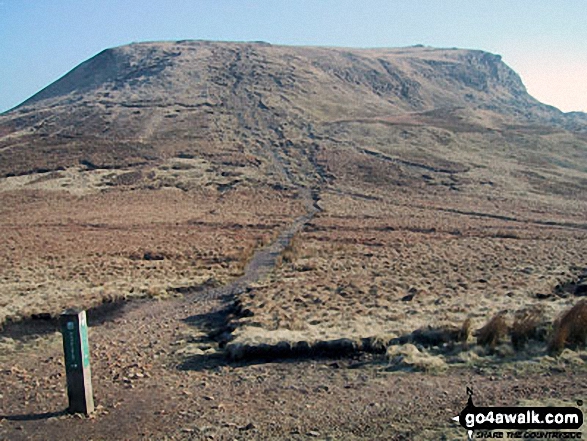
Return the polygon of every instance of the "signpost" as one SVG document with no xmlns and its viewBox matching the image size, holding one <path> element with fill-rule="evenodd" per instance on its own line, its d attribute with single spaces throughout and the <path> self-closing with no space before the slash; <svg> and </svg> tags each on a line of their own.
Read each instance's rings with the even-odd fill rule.
<svg viewBox="0 0 587 441">
<path fill-rule="evenodd" d="M 83 413 L 87 415 L 91 414 L 94 410 L 93 393 L 91 380 L 90 359 L 87 326 L 86 314 L 85 310 L 68 309 L 61 314 L 60 319 L 64 351 L 67 382 L 67 390 L 69 402 L 69 412 L 74 413 Z"/>
</svg>

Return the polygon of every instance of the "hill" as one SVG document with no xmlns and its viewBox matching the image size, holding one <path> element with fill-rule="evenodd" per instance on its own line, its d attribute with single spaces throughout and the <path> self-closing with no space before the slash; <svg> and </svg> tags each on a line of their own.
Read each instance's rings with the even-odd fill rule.
<svg viewBox="0 0 587 441">
<path fill-rule="evenodd" d="M 188 41 L 180 42 L 134 44 L 103 51 L 0 118 L 0 177 L 59 170 L 80 165 L 90 169 L 110 169 L 159 163 L 175 158 L 199 158 L 221 166 L 224 172 L 248 176 L 234 181 L 287 184 L 288 179 L 307 186 L 317 186 L 334 176 L 343 182 L 358 177 L 353 166 L 367 161 L 369 167 L 405 167 L 409 176 L 421 182 L 421 174 L 449 173 L 454 176 L 471 175 L 487 166 L 486 175 L 504 174 L 502 169 L 492 169 L 497 159 L 514 160 L 518 175 L 508 172 L 513 187 L 523 186 L 549 191 L 584 193 L 585 149 L 587 133 L 585 114 L 564 114 L 529 97 L 518 75 L 506 66 L 498 56 L 480 51 L 418 47 L 398 49 L 353 49 L 273 46 L 261 43 L 221 43 Z M 349 156 L 351 165 L 334 164 L 337 155 Z"/>
<path fill-rule="evenodd" d="M 430 48 L 366 49 L 273 46 L 269 44 L 185 41 L 135 44 L 104 50 L 0 118 L 0 361 L 11 369 L 0 370 L 0 438 L 243 439 L 458 439 L 464 432 L 449 420 L 465 405 L 463 374 L 475 382 L 476 395 L 512 405 L 525 399 L 548 406 L 554 396 L 569 405 L 585 395 L 585 351 L 570 340 L 585 338 L 581 325 L 560 328 L 555 319 L 583 296 L 587 277 L 587 116 L 582 113 L 565 114 L 530 97 L 518 75 L 495 55 L 480 51 Z M 95 417 L 78 419 L 54 411 L 65 406 L 57 314 L 71 306 L 88 309 L 97 409 Z M 571 334 L 559 338 L 560 358 L 545 355 L 556 328 Z M 263 361 L 286 358 L 291 362 L 267 365 Z"/>
<path fill-rule="evenodd" d="M 112 266 L 111 255 L 122 256 L 123 272 L 115 290 L 146 293 L 186 285 L 196 274 L 214 276 L 219 280 L 241 271 L 252 248 L 274 236 L 293 215 L 320 208 L 319 219 L 353 215 L 378 218 L 387 209 L 403 212 L 400 224 L 426 206 L 434 217 L 409 228 L 443 230 L 437 220 L 449 213 L 506 221 L 528 220 L 537 225 L 557 225 L 584 228 L 587 193 L 587 126 L 584 113 L 565 114 L 529 96 L 520 78 L 496 55 L 480 51 L 421 47 L 393 49 L 361 49 L 275 46 L 264 43 L 226 43 L 184 41 L 131 44 L 99 53 L 0 118 L 0 172 L 5 222 L 21 227 L 20 208 L 32 210 L 28 220 L 38 227 L 50 219 L 75 243 L 81 243 L 70 227 L 98 229 L 96 250 Z M 181 268 L 189 265 L 189 243 L 178 238 L 193 234 L 192 225 L 210 225 L 222 232 L 239 224 L 246 244 L 232 251 L 234 238 L 197 254 L 217 253 L 220 263 L 205 270 L 165 268 L 172 273 L 155 287 L 148 287 L 132 267 L 133 257 L 146 255 L 159 248 L 169 263 L 179 258 Z M 112 241 L 120 246 L 103 248 L 115 225 L 144 229 L 167 220 L 183 227 L 175 244 L 153 235 L 148 243 L 129 233 Z M 6 261 L 37 259 L 48 252 L 42 241 L 17 253 L 6 250 Z M 105 296 L 103 287 L 114 279 L 94 275 L 83 283 L 97 300 Z M 54 252 L 69 254 L 63 242 L 57 241 Z M 23 288 L 10 277 L 18 293 Z M 347 210 L 358 203 L 355 213 Z M 46 227 L 38 235 L 49 234 Z"/>
</svg>

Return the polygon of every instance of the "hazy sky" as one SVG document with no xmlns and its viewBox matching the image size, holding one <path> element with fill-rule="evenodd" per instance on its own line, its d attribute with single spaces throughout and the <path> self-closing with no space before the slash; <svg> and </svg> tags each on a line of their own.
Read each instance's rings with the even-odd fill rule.
<svg viewBox="0 0 587 441">
<path fill-rule="evenodd" d="M 128 0 L 0 0 L 0 112 L 15 106 L 77 65 L 105 48 L 140 41 L 195 39 L 241 41 L 261 40 L 276 44 L 363 47 L 395 47 L 422 44 L 438 47 L 456 47 L 481 49 L 502 55 L 505 62 L 520 74 L 530 93 L 540 100 L 566 111 L 578 110 L 587 111 L 587 0 L 581 0 L 336 0 L 168 0 L 150 1 Z"/>
</svg>

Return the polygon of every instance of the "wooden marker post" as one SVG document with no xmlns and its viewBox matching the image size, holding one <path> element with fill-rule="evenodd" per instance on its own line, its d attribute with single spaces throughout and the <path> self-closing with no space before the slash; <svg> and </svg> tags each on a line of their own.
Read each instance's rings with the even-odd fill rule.
<svg viewBox="0 0 587 441">
<path fill-rule="evenodd" d="M 60 318 L 64 352 L 67 383 L 67 390 L 69 402 L 69 412 L 74 413 L 83 413 L 88 415 L 94 411 L 93 393 L 91 380 L 90 359 L 86 315 L 85 310 L 68 309 L 61 314 Z"/>
</svg>

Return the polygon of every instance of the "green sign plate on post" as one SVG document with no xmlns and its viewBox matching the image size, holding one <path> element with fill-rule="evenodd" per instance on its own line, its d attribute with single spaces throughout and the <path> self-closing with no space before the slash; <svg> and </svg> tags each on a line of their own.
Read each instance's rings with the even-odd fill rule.
<svg viewBox="0 0 587 441">
<path fill-rule="evenodd" d="M 94 411 L 93 393 L 92 389 L 91 376 L 89 347 L 86 315 L 85 311 L 81 310 L 70 309 L 63 312 L 60 317 L 64 351 L 67 382 L 67 389 L 69 401 L 69 411 L 72 413 L 83 413 L 87 415 Z"/>
</svg>

